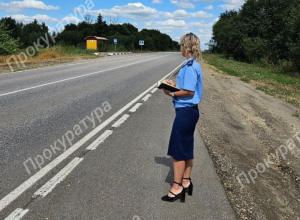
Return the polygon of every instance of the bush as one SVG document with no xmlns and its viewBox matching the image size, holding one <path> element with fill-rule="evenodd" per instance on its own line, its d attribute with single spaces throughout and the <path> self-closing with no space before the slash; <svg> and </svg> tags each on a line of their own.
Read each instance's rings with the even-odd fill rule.
<svg viewBox="0 0 300 220">
<path fill-rule="evenodd" d="M 17 50 L 19 45 L 18 44 L 18 40 L 13 39 L 9 34 L 12 32 L 6 30 L 6 27 L 4 23 L 1 23 L 0 26 L 0 55 L 7 55 L 15 53 Z"/>
<path fill-rule="evenodd" d="M 98 41 L 98 51 L 101 52 L 105 52 L 106 50 L 106 44 L 102 41 Z"/>
<path fill-rule="evenodd" d="M 124 45 L 118 44 L 117 43 L 116 50 L 117 52 L 126 51 L 127 51 Z M 108 46 L 108 51 L 115 51 L 115 45 L 112 45 L 112 44 Z"/>
<path fill-rule="evenodd" d="M 86 49 L 86 42 L 82 42 L 78 44 L 77 43 L 77 48 L 84 49 Z"/>
<path fill-rule="evenodd" d="M 300 72 L 300 39 L 291 47 L 290 52 L 291 50 L 291 59 L 293 63 L 293 65 L 297 70 L 299 74 Z"/>
</svg>

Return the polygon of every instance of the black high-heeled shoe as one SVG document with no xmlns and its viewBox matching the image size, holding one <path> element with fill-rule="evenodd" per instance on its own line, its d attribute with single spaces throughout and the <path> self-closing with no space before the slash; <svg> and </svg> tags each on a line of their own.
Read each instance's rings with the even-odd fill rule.
<svg viewBox="0 0 300 220">
<path fill-rule="evenodd" d="M 180 200 L 183 204 L 185 201 L 185 192 L 184 187 L 181 192 L 182 193 L 177 194 L 177 195 L 170 191 L 169 191 L 173 196 L 174 194 L 174 197 L 170 197 L 167 195 L 163 196 L 161 199 L 164 201 L 169 202 L 173 202 L 177 200 L 177 199 L 181 199 Z M 174 181 L 174 183 L 179 184 L 177 185 L 182 186 L 182 183 L 178 183 Z"/>
<path fill-rule="evenodd" d="M 185 192 L 188 192 L 188 195 L 191 196 L 192 196 L 193 192 L 193 184 L 190 177 L 188 178 L 181 178 L 183 179 L 190 180 L 190 185 L 186 188 L 184 187 Z"/>
</svg>

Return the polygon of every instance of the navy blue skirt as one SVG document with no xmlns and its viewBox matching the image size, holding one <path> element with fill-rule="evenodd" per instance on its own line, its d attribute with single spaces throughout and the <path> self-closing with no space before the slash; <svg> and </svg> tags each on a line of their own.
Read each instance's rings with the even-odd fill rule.
<svg viewBox="0 0 300 220">
<path fill-rule="evenodd" d="M 194 157 L 194 134 L 195 128 L 199 118 L 199 112 L 197 104 L 196 106 L 192 107 L 176 108 L 176 116 L 173 125 L 169 143 L 168 151 L 168 155 L 174 159 L 179 161 L 193 159 Z"/>
</svg>

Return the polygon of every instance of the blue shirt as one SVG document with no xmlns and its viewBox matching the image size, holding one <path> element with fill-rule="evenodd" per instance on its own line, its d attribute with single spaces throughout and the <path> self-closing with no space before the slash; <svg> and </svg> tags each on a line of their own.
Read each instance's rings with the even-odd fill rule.
<svg viewBox="0 0 300 220">
<path fill-rule="evenodd" d="M 202 79 L 202 70 L 200 64 L 191 57 L 185 62 L 176 78 L 176 86 L 177 88 L 191 91 L 195 92 L 193 96 L 181 97 L 173 97 L 173 103 L 175 108 L 189 107 L 194 106 L 199 104 L 202 98 L 202 91 L 203 93 L 202 86 L 203 88 Z"/>
</svg>

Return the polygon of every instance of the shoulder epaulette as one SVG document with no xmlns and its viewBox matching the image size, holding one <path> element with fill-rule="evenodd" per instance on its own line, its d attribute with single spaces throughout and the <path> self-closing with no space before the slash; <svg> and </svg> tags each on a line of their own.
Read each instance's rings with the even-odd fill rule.
<svg viewBox="0 0 300 220">
<path fill-rule="evenodd" d="M 194 61 L 195 60 L 191 60 L 187 62 L 188 67 L 189 66 L 192 66 Z"/>
</svg>

